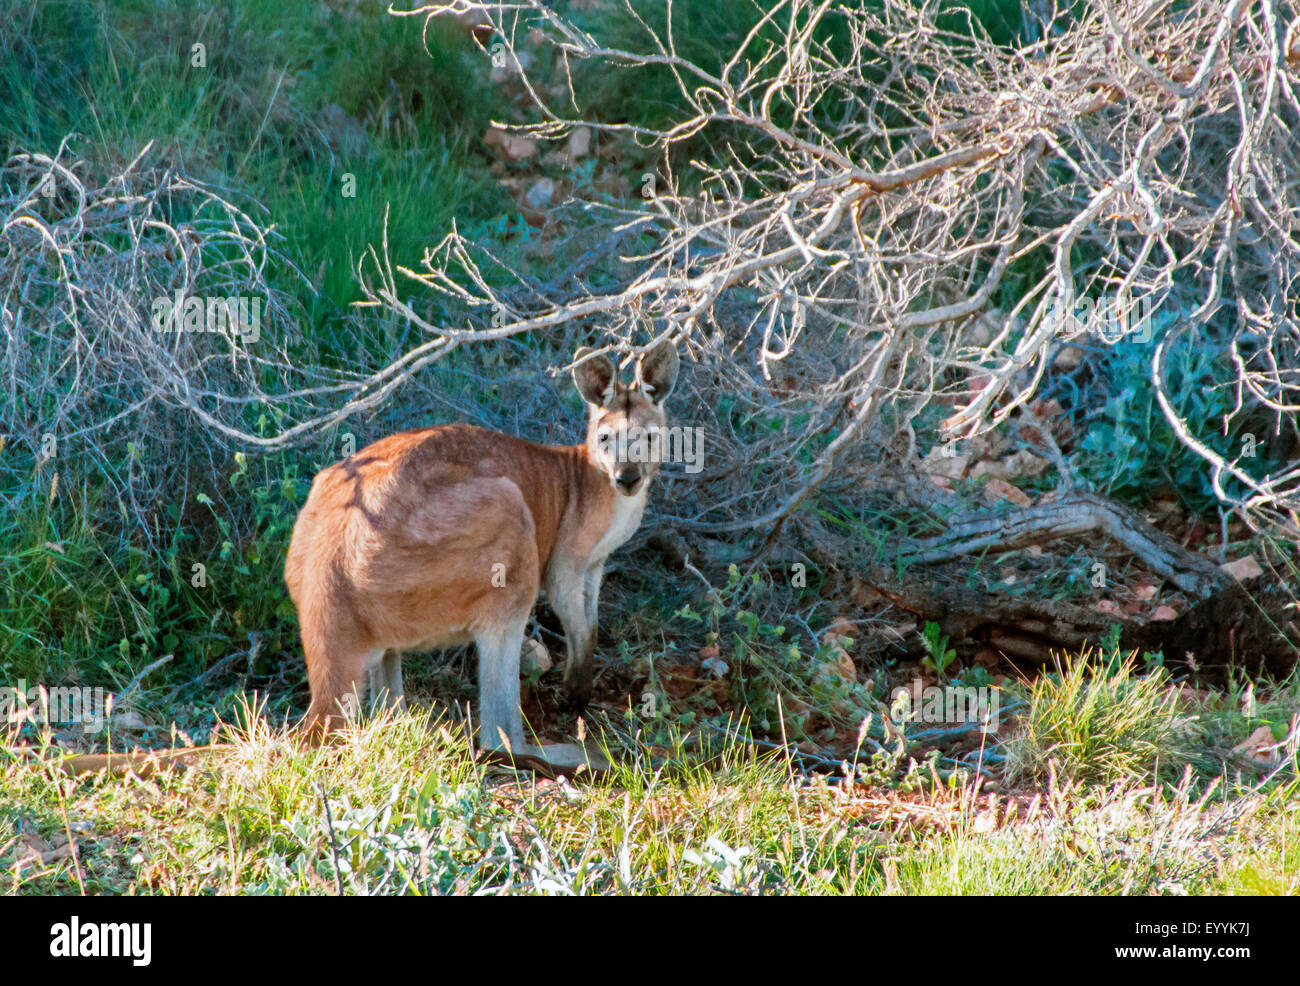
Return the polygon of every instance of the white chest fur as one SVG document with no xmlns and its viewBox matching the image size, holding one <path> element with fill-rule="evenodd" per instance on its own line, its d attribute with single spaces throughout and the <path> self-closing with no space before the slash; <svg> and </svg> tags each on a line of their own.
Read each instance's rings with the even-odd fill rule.
<svg viewBox="0 0 1300 986">
<path fill-rule="evenodd" d="M 646 505 L 648 488 L 644 486 L 637 494 L 631 497 L 617 495 L 614 504 L 614 508 L 608 529 L 601 537 L 592 553 L 591 560 L 598 563 L 603 561 L 615 550 L 629 539 L 639 526 Z"/>
</svg>

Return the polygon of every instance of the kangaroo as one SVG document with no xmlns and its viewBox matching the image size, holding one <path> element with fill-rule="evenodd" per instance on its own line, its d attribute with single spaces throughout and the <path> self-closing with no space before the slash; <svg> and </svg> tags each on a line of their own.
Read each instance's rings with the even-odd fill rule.
<svg viewBox="0 0 1300 986">
<path fill-rule="evenodd" d="M 374 700 L 402 705 L 401 651 L 475 643 L 479 659 L 479 745 L 486 749 L 524 750 L 518 666 L 528 619 L 542 587 L 563 626 L 568 647 L 563 682 L 572 701 L 582 706 L 591 694 L 599 592 L 605 560 L 638 529 L 658 462 L 656 437 L 667 424 L 663 405 L 676 381 L 680 362 L 674 346 L 664 341 L 638 360 L 632 384 L 622 384 L 611 360 L 584 348 L 575 354 L 574 382 L 589 411 L 586 441 L 578 446 L 546 446 L 477 427 L 450 425 L 403 432 L 384 438 L 318 474 L 296 522 L 286 560 L 285 579 L 298 613 L 312 698 L 303 728 L 314 743 L 336 728 L 360 701 L 363 676 Z"/>
</svg>

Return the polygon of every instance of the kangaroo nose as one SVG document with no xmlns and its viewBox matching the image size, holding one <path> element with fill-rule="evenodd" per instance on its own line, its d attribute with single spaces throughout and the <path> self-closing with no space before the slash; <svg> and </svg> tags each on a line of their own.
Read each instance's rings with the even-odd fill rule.
<svg viewBox="0 0 1300 986">
<path fill-rule="evenodd" d="M 624 492 L 629 492 L 635 488 L 639 481 L 640 477 L 639 471 L 635 466 L 625 465 L 620 465 L 615 472 L 615 481 L 617 486 Z"/>
</svg>

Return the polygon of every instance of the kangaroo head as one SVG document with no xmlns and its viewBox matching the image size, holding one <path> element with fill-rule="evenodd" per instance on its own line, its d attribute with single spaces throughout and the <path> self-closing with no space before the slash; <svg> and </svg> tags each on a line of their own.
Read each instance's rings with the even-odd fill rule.
<svg viewBox="0 0 1300 986">
<path fill-rule="evenodd" d="M 663 431 L 667 423 L 663 403 L 673 389 L 679 369 L 679 359 L 674 346 L 666 340 L 638 359 L 633 382 L 625 385 L 619 381 L 614 364 L 604 354 L 584 359 L 592 350 L 583 347 L 575 355 L 574 376 L 576 387 L 589 409 L 586 445 L 591 461 L 605 474 L 616 491 L 625 496 L 635 496 L 646 487 L 657 471 L 666 447 Z"/>
</svg>

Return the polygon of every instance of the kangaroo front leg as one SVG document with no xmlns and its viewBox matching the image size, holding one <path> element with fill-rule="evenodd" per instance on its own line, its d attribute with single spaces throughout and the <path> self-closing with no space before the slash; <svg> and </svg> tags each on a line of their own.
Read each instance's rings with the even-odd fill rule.
<svg viewBox="0 0 1300 986">
<path fill-rule="evenodd" d="M 566 667 L 566 687 L 572 676 L 573 686 L 570 690 L 576 701 L 583 704 L 590 699 L 594 669 L 594 653 L 598 635 L 598 599 L 604 566 L 603 561 L 586 570 L 582 577 L 582 644 L 578 658 L 571 670 Z"/>
<path fill-rule="evenodd" d="M 588 569 L 584 577 L 584 606 L 586 622 L 592 636 L 594 646 L 597 629 L 597 620 L 598 598 L 603 576 L 604 566 L 603 562 Z"/>
<path fill-rule="evenodd" d="M 594 656 L 595 633 L 585 627 L 576 633 L 566 633 L 568 640 L 568 654 L 563 681 L 564 687 L 572 705 L 576 708 L 583 708 L 589 701 L 593 690 Z"/>
<path fill-rule="evenodd" d="M 570 572 L 552 581 L 552 588 L 548 593 L 551 603 L 565 630 L 567 653 L 563 684 L 571 703 L 577 707 L 584 706 L 591 697 L 594 645 L 595 641 L 594 628 L 588 623 L 584 579 L 582 573 Z"/>
</svg>

